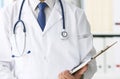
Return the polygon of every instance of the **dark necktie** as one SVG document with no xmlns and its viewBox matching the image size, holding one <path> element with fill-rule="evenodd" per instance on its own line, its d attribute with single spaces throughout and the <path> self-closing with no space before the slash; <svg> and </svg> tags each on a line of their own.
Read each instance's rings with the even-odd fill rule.
<svg viewBox="0 0 120 79">
<path fill-rule="evenodd" d="M 43 32 L 46 24 L 46 22 L 45 11 L 44 13 L 45 7 L 48 5 L 46 3 L 42 2 L 40 4 L 39 2 L 38 9 L 39 7 L 39 12 L 37 20 L 42 30 Z"/>
</svg>

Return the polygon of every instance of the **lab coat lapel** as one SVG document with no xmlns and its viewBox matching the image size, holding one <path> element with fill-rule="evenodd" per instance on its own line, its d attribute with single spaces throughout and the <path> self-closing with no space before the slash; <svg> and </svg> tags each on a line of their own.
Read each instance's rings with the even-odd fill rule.
<svg viewBox="0 0 120 79">
<path fill-rule="evenodd" d="M 54 26 L 56 26 L 54 25 L 62 21 L 59 20 L 62 20 L 62 16 L 60 7 L 58 2 L 56 1 L 55 5 L 49 17 L 45 27 L 44 31 L 42 31 L 34 15 L 29 6 L 28 2 L 25 2 L 28 4 L 24 5 L 26 7 L 24 7 L 22 16 L 24 21 L 26 22 L 26 26 L 28 26 L 32 28 L 38 33 L 42 35 L 43 35 Z M 28 17 L 29 14 L 30 17 Z"/>
<path fill-rule="evenodd" d="M 27 4 L 23 6 L 26 6 L 24 7 L 22 16 L 24 21 L 25 21 L 26 24 L 26 28 L 31 28 L 31 29 L 36 31 L 38 33 L 42 35 L 43 33 L 34 15 L 30 7 L 29 6 L 28 2 L 25 3 Z M 26 0 L 26 1 L 27 1 L 27 0 Z"/>
<path fill-rule="evenodd" d="M 55 26 L 55 24 L 59 23 L 62 18 L 61 10 L 60 7 L 57 2 L 56 3 L 49 17 L 48 22 L 47 22 L 44 30 L 43 35 L 54 26 Z"/>
</svg>

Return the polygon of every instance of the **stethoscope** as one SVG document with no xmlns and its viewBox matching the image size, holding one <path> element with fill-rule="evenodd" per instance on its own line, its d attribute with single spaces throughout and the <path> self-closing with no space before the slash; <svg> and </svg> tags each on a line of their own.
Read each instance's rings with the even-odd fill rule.
<svg viewBox="0 0 120 79">
<path fill-rule="evenodd" d="M 12 56 L 13 58 L 16 57 L 20 57 L 24 55 L 24 53 L 26 46 L 26 27 L 24 22 L 21 18 L 23 8 L 25 1 L 26 0 L 23 0 L 20 8 L 18 20 L 16 22 L 13 28 L 13 33 L 15 41 L 15 43 L 18 50 L 18 44 L 16 40 L 16 27 L 17 27 L 19 23 L 21 23 L 23 27 L 24 39 L 24 45 L 23 50 L 22 50 L 20 55 L 17 56 L 13 54 Z M 68 32 L 66 31 L 65 22 L 64 10 L 63 5 L 61 0 L 59 0 L 59 1 L 61 8 L 62 15 L 63 25 L 62 30 L 60 36 L 62 40 L 64 40 L 68 38 Z M 27 54 L 31 53 L 31 51 L 28 51 Z"/>
</svg>

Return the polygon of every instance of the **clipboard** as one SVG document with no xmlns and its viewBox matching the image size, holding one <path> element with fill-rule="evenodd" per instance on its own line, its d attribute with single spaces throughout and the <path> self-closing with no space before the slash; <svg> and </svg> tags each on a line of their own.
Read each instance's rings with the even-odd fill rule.
<svg viewBox="0 0 120 79">
<path fill-rule="evenodd" d="M 100 55 L 110 48 L 117 43 L 117 41 L 111 44 L 112 45 L 107 46 L 102 50 L 92 57 L 88 59 L 88 60 L 83 63 L 81 63 L 72 69 L 70 71 L 71 74 L 73 74 L 83 67 L 90 62 L 95 59 Z"/>
</svg>

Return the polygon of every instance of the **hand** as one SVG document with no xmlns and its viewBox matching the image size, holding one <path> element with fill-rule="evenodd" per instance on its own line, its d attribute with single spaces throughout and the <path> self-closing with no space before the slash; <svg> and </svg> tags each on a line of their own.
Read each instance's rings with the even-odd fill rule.
<svg viewBox="0 0 120 79">
<path fill-rule="evenodd" d="M 66 70 L 60 73 L 58 77 L 60 79 L 80 79 L 85 72 L 87 71 L 88 67 L 88 65 L 85 66 L 74 74 L 73 75 L 68 71 L 70 70 Z"/>
</svg>

